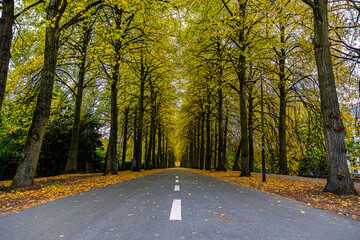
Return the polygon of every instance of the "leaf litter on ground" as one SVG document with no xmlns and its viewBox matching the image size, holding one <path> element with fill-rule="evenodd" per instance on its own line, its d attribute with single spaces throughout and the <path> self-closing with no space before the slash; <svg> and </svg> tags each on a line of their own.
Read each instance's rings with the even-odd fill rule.
<svg viewBox="0 0 360 240">
<path fill-rule="evenodd" d="M 224 180 L 250 188 L 259 190 L 295 200 L 316 208 L 332 212 L 352 218 L 360 221 L 360 196 L 353 195 L 347 196 L 339 196 L 335 194 L 323 192 L 326 183 L 313 182 L 305 181 L 300 178 L 292 179 L 283 178 L 271 176 L 267 176 L 266 182 L 262 182 L 262 176 L 254 174 L 250 177 L 240 177 L 240 172 L 234 171 L 220 172 L 222 171 L 211 171 L 192 169 L 192 171 L 210 176 Z M 356 188 L 359 195 L 360 193 L 360 188 Z"/>
<path fill-rule="evenodd" d="M 0 181 L 0 215 L 7 214 L 44 203 L 53 201 L 59 198 L 91 190 L 126 181 L 143 176 L 163 171 L 166 169 L 156 169 L 138 172 L 122 171 L 117 173 L 118 175 L 104 175 L 101 173 L 75 174 L 68 174 L 50 177 L 36 178 L 34 181 L 34 185 L 27 187 L 5 190 L 11 183 L 11 181 Z"/>
</svg>

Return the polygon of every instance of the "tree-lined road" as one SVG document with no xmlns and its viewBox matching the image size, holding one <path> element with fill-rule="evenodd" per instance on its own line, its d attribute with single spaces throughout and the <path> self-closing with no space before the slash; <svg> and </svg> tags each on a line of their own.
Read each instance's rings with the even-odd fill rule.
<svg viewBox="0 0 360 240">
<path fill-rule="evenodd" d="M 27 209 L 13 214 L 0 216 L 0 239 L 10 240 L 15 239 L 141 239 L 269 239 L 320 239 L 355 240 L 360 238 L 360 222 L 348 218 L 320 210 L 283 198 L 230 183 L 186 170 L 177 169 L 162 172 L 68 197 Z"/>
</svg>

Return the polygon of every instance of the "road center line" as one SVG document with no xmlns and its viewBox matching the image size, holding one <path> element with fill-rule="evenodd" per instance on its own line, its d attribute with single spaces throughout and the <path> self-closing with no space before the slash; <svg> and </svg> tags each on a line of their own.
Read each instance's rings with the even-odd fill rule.
<svg viewBox="0 0 360 240">
<path fill-rule="evenodd" d="M 175 180 L 175 183 L 179 183 L 179 180 Z"/>
<path fill-rule="evenodd" d="M 176 176 L 176 179 L 178 179 L 178 176 Z"/>
<path fill-rule="evenodd" d="M 181 200 L 179 199 L 174 199 L 172 205 L 170 216 L 169 220 L 182 220 L 181 217 Z"/>
<path fill-rule="evenodd" d="M 180 186 L 179 185 L 175 185 L 174 191 L 180 191 Z"/>
</svg>

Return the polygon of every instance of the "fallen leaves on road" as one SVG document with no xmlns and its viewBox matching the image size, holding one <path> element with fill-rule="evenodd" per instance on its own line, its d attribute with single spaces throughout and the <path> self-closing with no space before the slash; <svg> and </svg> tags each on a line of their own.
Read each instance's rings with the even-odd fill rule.
<svg viewBox="0 0 360 240">
<path fill-rule="evenodd" d="M 198 170 L 192 169 L 192 171 L 221 179 L 247 187 L 256 189 L 292 199 L 306 204 L 313 207 L 333 212 L 350 217 L 354 219 L 360 220 L 360 196 L 353 195 L 347 196 L 340 196 L 330 193 L 326 193 L 322 192 L 326 184 L 290 179 L 280 178 L 269 176 L 267 176 L 267 181 L 263 184 L 261 175 L 256 175 L 254 174 L 250 177 L 239 177 L 241 173 L 232 171 L 225 172 Z M 360 193 L 360 189 L 358 187 L 356 192 Z"/>
<path fill-rule="evenodd" d="M 250 221 L 243 220 L 237 219 L 236 219 L 229 217 L 227 217 L 223 214 L 218 213 L 210 211 L 205 211 L 205 212 L 217 215 L 223 218 L 217 219 L 210 219 L 210 221 L 218 221 L 227 222 L 227 220 L 236 221 L 238 221 L 246 223 L 250 225 L 252 224 L 248 222 Z"/>
<path fill-rule="evenodd" d="M 29 187 L 14 189 L 9 192 L 5 191 L 0 191 L 0 215 L 10 213 L 47 202 L 53 201 L 59 198 L 79 193 L 117 183 L 162 171 L 166 169 L 159 169 L 157 170 L 151 170 L 139 172 L 132 172 L 128 171 L 120 172 L 116 175 L 108 175 L 104 176 L 102 173 L 80 174 L 69 174 L 43 178 L 38 178 L 34 180 L 34 185 Z M 0 181 L 0 188 L 9 186 L 12 181 Z"/>
</svg>

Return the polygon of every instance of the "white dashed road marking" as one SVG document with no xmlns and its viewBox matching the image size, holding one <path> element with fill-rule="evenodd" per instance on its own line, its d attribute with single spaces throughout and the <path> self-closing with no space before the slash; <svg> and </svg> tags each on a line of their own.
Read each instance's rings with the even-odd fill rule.
<svg viewBox="0 0 360 240">
<path fill-rule="evenodd" d="M 174 191 L 180 191 L 180 186 L 179 185 L 175 185 Z"/>
<path fill-rule="evenodd" d="M 168 220 L 182 220 L 181 217 L 181 200 L 179 199 L 174 199 L 172 205 L 170 216 L 170 219 Z"/>
<path fill-rule="evenodd" d="M 176 183 L 179 183 L 179 180 L 175 180 Z"/>
</svg>

